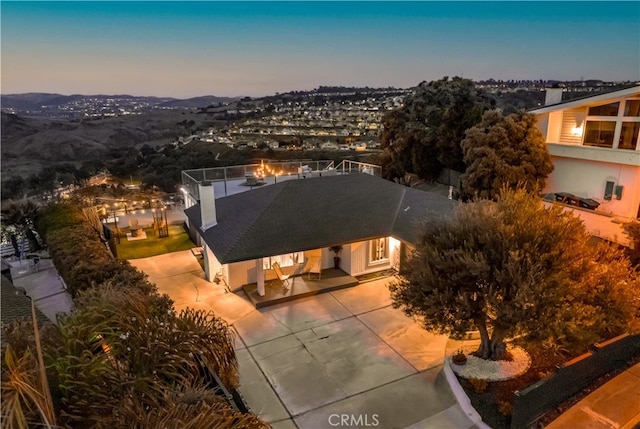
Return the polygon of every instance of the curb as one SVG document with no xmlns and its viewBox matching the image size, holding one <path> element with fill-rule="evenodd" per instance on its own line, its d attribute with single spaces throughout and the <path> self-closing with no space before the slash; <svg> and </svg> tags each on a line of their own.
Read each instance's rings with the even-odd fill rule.
<svg viewBox="0 0 640 429">
<path fill-rule="evenodd" d="M 450 362 L 449 357 L 445 357 L 443 367 L 446 379 L 460 407 L 467 417 L 480 429 L 491 429 L 487 424 L 483 422 L 481 417 L 472 405 L 470 400 L 461 386 L 458 380 L 450 366 Z"/>
</svg>

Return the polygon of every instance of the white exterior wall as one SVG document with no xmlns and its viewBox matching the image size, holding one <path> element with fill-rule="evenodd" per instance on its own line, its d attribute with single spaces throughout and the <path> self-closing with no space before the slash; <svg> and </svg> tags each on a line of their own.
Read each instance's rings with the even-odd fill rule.
<svg viewBox="0 0 640 429">
<path fill-rule="evenodd" d="M 238 290 L 243 284 L 256 283 L 256 263 L 254 259 L 249 261 L 245 261 L 227 264 L 228 276 L 228 285 L 231 290 Z"/>
<path fill-rule="evenodd" d="M 347 273 L 354 276 L 387 269 L 398 265 L 400 256 L 400 241 L 389 237 L 389 259 L 382 262 L 371 263 L 369 259 L 370 251 L 370 241 L 365 241 L 343 245 L 340 255 L 340 268 Z M 257 274 L 256 260 L 245 261 L 222 265 L 216 260 L 217 272 L 221 272 L 231 290 L 238 290 L 243 285 L 257 282 L 258 275 L 262 275 L 265 281 L 275 280 L 275 274 L 270 270 L 264 270 Z M 334 268 L 334 253 L 327 248 L 304 251 L 305 262 L 310 256 L 320 256 L 322 269 Z M 284 274 L 291 274 L 301 268 L 298 266 L 282 267 Z"/>
<path fill-rule="evenodd" d="M 627 117 L 623 116 L 626 100 L 639 98 L 638 86 L 612 94 L 605 94 L 556 106 L 545 107 L 533 112 L 537 115 L 538 126 L 544 136 L 555 169 L 548 178 L 545 193 L 565 192 L 598 201 L 600 205 L 596 211 L 566 207 L 583 220 L 588 231 L 593 235 L 625 245 L 629 243 L 628 237 L 623 233 L 622 223 L 636 219 L 640 213 L 640 142 L 635 150 L 617 149 L 623 122 L 638 122 L 637 117 Z M 591 107 L 620 101 L 621 105 L 617 116 L 594 116 L 590 119 L 617 121 L 612 148 L 586 146 L 582 145 L 589 108 Z M 617 200 L 614 193 L 611 200 L 603 199 L 607 180 L 623 187 L 621 200 Z"/>
<path fill-rule="evenodd" d="M 370 241 L 365 241 L 352 243 L 348 246 L 349 250 L 349 258 L 344 258 L 341 262 L 341 268 L 349 274 L 354 276 L 382 270 L 390 268 L 399 260 L 400 242 L 392 237 L 389 237 L 389 258 L 382 262 L 370 263 Z M 347 246 L 344 247 L 343 253 L 347 250 Z"/>
<path fill-rule="evenodd" d="M 202 239 L 203 255 L 205 263 L 205 277 L 209 282 L 213 281 L 216 274 L 224 275 L 222 268 L 222 264 L 220 263 L 215 255 Z"/>
<path fill-rule="evenodd" d="M 593 235 L 609 241 L 615 242 L 624 246 L 631 246 L 632 244 L 628 236 L 624 231 L 622 223 L 615 221 L 615 218 L 603 215 L 593 211 L 570 207 L 565 206 L 563 210 L 571 212 L 582 220 L 588 232 Z M 550 203 L 545 203 L 546 205 L 550 205 Z"/>
<path fill-rule="evenodd" d="M 567 192 L 582 197 L 594 199 L 601 204 L 596 211 L 627 220 L 635 219 L 638 214 L 638 210 L 640 203 L 640 166 L 636 166 L 601 162 L 581 159 L 552 156 L 552 161 L 555 168 L 547 180 L 545 192 Z M 611 201 L 604 200 L 604 193 L 607 180 L 623 187 L 621 200 L 616 200 L 614 195 Z"/>
</svg>

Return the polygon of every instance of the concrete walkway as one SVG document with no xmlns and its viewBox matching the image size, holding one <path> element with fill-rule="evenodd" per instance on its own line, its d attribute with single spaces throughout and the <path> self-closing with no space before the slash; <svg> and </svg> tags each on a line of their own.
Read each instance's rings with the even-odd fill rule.
<svg viewBox="0 0 640 429">
<path fill-rule="evenodd" d="M 459 406 L 444 376 L 442 369 L 447 337 L 430 334 L 400 311 L 392 308 L 387 286 L 388 279 L 378 280 L 345 289 L 256 310 L 242 294 L 225 293 L 223 286 L 204 281 L 204 273 L 190 250 L 154 257 L 129 261 L 135 266 L 146 273 L 162 294 L 166 293 L 174 299 L 177 310 L 188 307 L 212 310 L 230 324 L 236 333 L 236 349 L 240 372 L 240 390 L 252 410 L 276 429 L 354 427 L 466 429 L 474 426 Z"/>
<path fill-rule="evenodd" d="M 581 400 L 546 427 L 550 429 L 577 428 L 597 428 L 608 429 L 612 428 L 631 429 L 640 427 L 640 362 L 615 377 Z"/>
<path fill-rule="evenodd" d="M 34 264 L 32 259 L 28 259 L 12 261 L 6 261 L 11 267 L 11 276 L 12 282 L 15 287 L 24 289 L 26 293 L 33 301 L 35 306 L 51 321 L 57 324 L 57 314 L 62 313 L 66 314 L 70 313 L 73 307 L 73 302 L 70 295 L 66 290 L 62 279 L 59 275 L 51 260 L 46 252 L 41 252 L 41 257 L 37 265 Z"/>
</svg>

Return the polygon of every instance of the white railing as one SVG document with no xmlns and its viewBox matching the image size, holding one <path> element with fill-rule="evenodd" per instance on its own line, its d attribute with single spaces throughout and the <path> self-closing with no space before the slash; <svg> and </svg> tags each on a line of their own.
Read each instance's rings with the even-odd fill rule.
<svg viewBox="0 0 640 429">
<path fill-rule="evenodd" d="M 186 170 L 182 171 L 182 188 L 188 200 L 194 203 L 199 199 L 198 184 L 206 181 L 223 183 L 220 187 L 222 193 L 215 195 L 222 196 L 229 196 L 228 182 L 242 180 L 257 180 L 274 179 L 269 183 L 276 183 L 283 178 L 302 178 L 302 166 L 308 167 L 308 170 L 321 173 L 328 170 L 335 170 L 338 174 L 365 173 L 380 177 L 382 170 L 378 165 L 348 160 L 343 160 L 336 168 L 333 160 L 321 160 L 317 161 L 307 160 L 300 160 L 296 161 L 270 162 L 222 167 Z"/>
</svg>

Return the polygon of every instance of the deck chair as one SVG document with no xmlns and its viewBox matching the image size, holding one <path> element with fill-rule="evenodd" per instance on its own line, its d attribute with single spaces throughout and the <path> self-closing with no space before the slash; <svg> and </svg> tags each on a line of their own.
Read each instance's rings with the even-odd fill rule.
<svg viewBox="0 0 640 429">
<path fill-rule="evenodd" d="M 311 274 L 317 274 L 318 276 L 318 280 L 322 279 L 321 278 L 321 261 L 320 257 L 316 256 L 313 256 L 309 258 L 308 264 L 309 268 L 308 273 L 308 279 L 311 279 Z"/>
<path fill-rule="evenodd" d="M 278 278 L 278 280 L 282 282 L 283 289 L 287 289 L 289 285 L 289 279 L 290 275 L 284 274 L 281 268 L 278 263 L 273 263 L 272 268 Z"/>
</svg>

